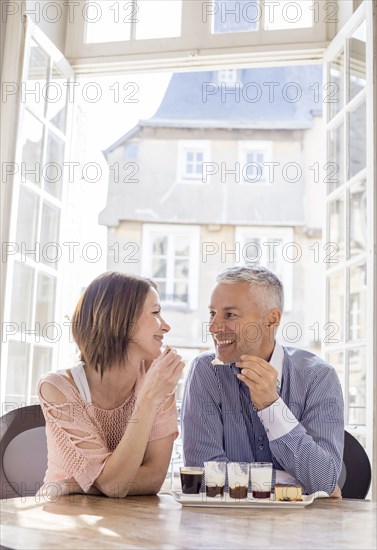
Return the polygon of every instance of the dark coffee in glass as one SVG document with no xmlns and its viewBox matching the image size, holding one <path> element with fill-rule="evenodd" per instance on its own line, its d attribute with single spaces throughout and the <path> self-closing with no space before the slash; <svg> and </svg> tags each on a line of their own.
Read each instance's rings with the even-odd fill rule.
<svg viewBox="0 0 377 550">
<path fill-rule="evenodd" d="M 204 470 L 203 468 L 189 467 L 180 468 L 180 475 L 181 479 L 182 491 L 185 494 L 198 494 L 200 491 Z"/>
</svg>

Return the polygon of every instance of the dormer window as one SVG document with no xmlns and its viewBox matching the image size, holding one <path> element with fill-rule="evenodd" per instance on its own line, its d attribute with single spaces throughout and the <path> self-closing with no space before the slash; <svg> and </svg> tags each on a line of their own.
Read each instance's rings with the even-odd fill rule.
<svg viewBox="0 0 377 550">
<path fill-rule="evenodd" d="M 236 86 L 237 83 L 239 83 L 238 77 L 238 73 L 237 69 L 224 69 L 217 72 L 217 83 L 220 85 L 225 85 L 230 87 L 232 86 Z"/>
</svg>

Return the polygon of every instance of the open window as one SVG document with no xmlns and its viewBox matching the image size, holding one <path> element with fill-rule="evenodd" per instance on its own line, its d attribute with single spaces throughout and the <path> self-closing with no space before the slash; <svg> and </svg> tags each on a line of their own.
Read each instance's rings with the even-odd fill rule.
<svg viewBox="0 0 377 550">
<path fill-rule="evenodd" d="M 365 446 L 371 411 L 368 405 L 373 399 L 375 353 L 371 329 L 376 324 L 374 269 L 376 259 L 373 251 L 375 244 L 375 213 L 372 207 L 375 196 L 375 171 L 373 145 L 375 128 L 368 121 L 375 121 L 372 87 L 373 54 L 371 34 L 372 18 L 371 13 L 367 14 L 369 3 L 365 2 L 342 29 L 326 51 L 324 68 L 327 85 L 327 100 L 325 104 L 325 142 L 327 146 L 327 154 L 323 174 L 323 190 L 325 205 L 324 230 L 326 298 L 323 346 L 327 359 L 337 370 L 342 383 L 345 402 L 345 419 L 347 427 Z"/>
</svg>

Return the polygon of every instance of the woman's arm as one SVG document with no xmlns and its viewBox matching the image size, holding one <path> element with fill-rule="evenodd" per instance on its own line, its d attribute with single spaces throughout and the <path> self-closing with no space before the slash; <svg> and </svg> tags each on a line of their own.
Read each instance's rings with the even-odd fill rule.
<svg viewBox="0 0 377 550">
<path fill-rule="evenodd" d="M 184 365 L 175 351 L 165 352 L 154 361 L 145 377 L 135 405 L 134 413 L 117 448 L 111 454 L 85 414 L 85 409 L 78 411 L 62 392 L 53 384 L 43 380 L 40 386 L 41 401 L 45 404 L 47 419 L 65 433 L 76 458 L 82 467 L 81 481 L 77 480 L 86 492 L 93 485 L 106 495 L 121 498 L 125 497 L 131 489 L 135 491 L 135 479 L 142 491 L 156 492 L 156 488 L 165 475 L 172 447 L 171 439 L 162 437 L 160 445 L 147 446 L 159 405 L 166 395 L 175 388 Z M 141 484 L 139 470 L 145 464 L 145 473 L 151 476 L 151 486 Z M 158 448 L 158 452 L 162 454 L 162 461 L 157 460 L 153 448 Z M 103 456 L 102 464 L 91 460 L 99 454 Z M 97 468 L 97 475 L 90 484 L 86 482 Z M 167 445 L 163 452 L 164 443 Z M 85 468 L 89 468 L 88 474 Z"/>
<path fill-rule="evenodd" d="M 164 482 L 169 465 L 174 442 L 174 433 L 165 437 L 148 443 L 144 459 L 127 494 L 130 495 L 146 495 L 157 494 Z"/>
<path fill-rule="evenodd" d="M 154 445 L 148 444 L 149 438 L 159 405 L 164 397 L 175 388 L 184 366 L 180 356 L 173 349 L 163 354 L 153 362 L 145 377 L 142 387 L 136 401 L 134 414 L 117 448 L 107 459 L 104 467 L 101 473 L 95 481 L 95 486 L 107 495 L 123 498 L 131 491 L 135 495 L 138 488 L 144 493 L 149 492 L 156 493 L 159 489 L 165 476 L 172 450 L 172 438 L 162 438 L 160 442 Z M 142 482 L 142 475 L 150 476 L 149 482 L 146 478 Z M 160 460 L 157 453 L 161 454 Z"/>
</svg>

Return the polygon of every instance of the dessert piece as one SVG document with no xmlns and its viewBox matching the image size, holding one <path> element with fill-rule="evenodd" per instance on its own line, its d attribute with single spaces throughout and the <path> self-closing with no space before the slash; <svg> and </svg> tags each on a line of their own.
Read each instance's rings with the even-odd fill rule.
<svg viewBox="0 0 377 550">
<path fill-rule="evenodd" d="M 301 485 L 283 484 L 277 483 L 274 488 L 275 494 L 275 501 L 302 501 L 302 489 Z"/>
</svg>

